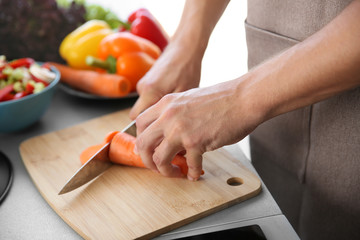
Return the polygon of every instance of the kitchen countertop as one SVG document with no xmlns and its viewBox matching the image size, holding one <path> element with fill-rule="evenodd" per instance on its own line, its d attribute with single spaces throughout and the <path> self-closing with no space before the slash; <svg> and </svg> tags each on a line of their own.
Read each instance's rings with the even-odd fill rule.
<svg viewBox="0 0 360 240">
<path fill-rule="evenodd" d="M 84 99 L 69 95 L 58 88 L 50 107 L 41 120 L 23 131 L 9 134 L 0 134 L 0 151 L 4 152 L 10 159 L 14 169 L 14 177 L 12 186 L 6 198 L 0 205 L 0 239 L 82 239 L 79 235 L 66 224 L 50 207 L 37 190 L 24 166 L 19 153 L 19 144 L 28 138 L 49 132 L 58 130 L 116 111 L 131 107 L 137 99 L 105 100 L 96 100 Z M 158 237 L 158 239 L 169 239 L 225 229 L 257 224 L 261 227 L 268 239 L 299 239 L 295 232 L 283 214 L 267 189 L 263 184 L 263 190 L 258 196 L 216 213 Z M 256 172 L 237 144 L 226 147 L 230 153 L 252 171 Z"/>
</svg>

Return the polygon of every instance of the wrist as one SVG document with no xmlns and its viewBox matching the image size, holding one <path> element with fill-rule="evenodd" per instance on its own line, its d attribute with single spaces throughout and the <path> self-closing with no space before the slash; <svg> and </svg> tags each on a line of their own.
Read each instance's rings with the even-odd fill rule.
<svg viewBox="0 0 360 240">
<path fill-rule="evenodd" d="M 263 76 L 256 72 L 250 72 L 237 79 L 233 80 L 235 82 L 234 91 L 234 104 L 233 108 L 236 112 L 235 116 L 239 117 L 236 121 L 244 122 L 248 126 L 252 125 L 255 128 L 260 124 L 272 118 L 274 113 L 274 109 L 276 109 L 276 105 L 274 101 L 269 97 L 269 93 L 265 87 L 264 89 L 262 85 Z"/>
</svg>

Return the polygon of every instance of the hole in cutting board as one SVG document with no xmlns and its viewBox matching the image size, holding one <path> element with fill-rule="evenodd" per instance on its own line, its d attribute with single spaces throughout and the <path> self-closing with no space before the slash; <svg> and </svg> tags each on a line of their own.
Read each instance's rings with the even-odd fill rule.
<svg viewBox="0 0 360 240">
<path fill-rule="evenodd" d="M 227 180 L 227 184 L 231 186 L 239 186 L 243 184 L 243 179 L 242 179 L 238 177 L 232 177 Z"/>
</svg>

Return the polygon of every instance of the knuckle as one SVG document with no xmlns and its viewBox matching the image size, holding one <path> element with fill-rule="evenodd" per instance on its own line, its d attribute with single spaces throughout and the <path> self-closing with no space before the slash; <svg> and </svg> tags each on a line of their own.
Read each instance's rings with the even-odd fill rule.
<svg viewBox="0 0 360 240">
<path fill-rule="evenodd" d="M 200 141 L 198 137 L 198 136 L 191 134 L 192 135 L 187 134 L 183 134 L 182 139 L 183 144 L 185 149 L 194 149 L 199 147 L 200 145 Z"/>
<path fill-rule="evenodd" d="M 136 85 L 136 89 L 140 96 L 145 94 L 147 93 L 149 89 L 147 81 L 144 81 L 140 80 Z"/>
<path fill-rule="evenodd" d="M 145 149 L 146 149 L 146 144 L 144 139 L 141 135 L 137 137 L 136 140 L 135 144 L 138 150 L 141 151 Z"/>
<path fill-rule="evenodd" d="M 163 162 L 162 164 L 162 159 L 156 151 L 153 155 L 153 162 L 154 162 L 156 166 L 162 166 Z"/>
<path fill-rule="evenodd" d="M 215 143 L 213 143 L 215 142 L 208 144 L 205 149 L 205 151 L 212 151 L 217 149 L 220 147 Z"/>
<path fill-rule="evenodd" d="M 143 78 L 140 79 L 137 84 L 136 87 L 139 90 L 144 90 L 148 89 L 147 87 L 154 84 L 151 83 L 154 81 L 150 81 L 149 77 L 148 79 L 146 75 L 144 75 Z"/>
<path fill-rule="evenodd" d="M 181 140 L 181 136 L 184 135 L 184 130 L 185 132 L 186 127 L 182 122 L 182 121 L 177 120 L 179 121 L 175 121 L 172 125 L 169 132 L 166 135 L 166 136 L 168 139 L 172 139 L 174 141 L 178 139 Z"/>
<path fill-rule="evenodd" d="M 155 81 L 145 81 L 145 79 L 141 79 L 137 84 L 136 88 L 140 96 L 142 95 L 146 95 L 159 98 L 160 100 L 160 98 L 163 94 L 159 91 L 158 86 Z"/>
<path fill-rule="evenodd" d="M 141 114 L 136 118 L 136 128 L 141 131 L 145 128 L 145 123 L 144 116 L 145 115 Z"/>
<path fill-rule="evenodd" d="M 175 95 L 174 93 L 170 93 L 165 95 L 161 98 L 161 102 L 165 104 L 169 104 L 170 103 L 174 100 Z"/>
<path fill-rule="evenodd" d="M 168 119 L 172 119 L 173 118 L 177 115 L 178 115 L 179 111 L 179 109 L 175 106 L 169 106 L 164 113 L 164 118 Z"/>
<path fill-rule="evenodd" d="M 138 93 L 142 93 L 144 88 L 145 83 L 146 85 L 145 81 L 140 80 L 136 85 L 136 89 Z"/>
</svg>

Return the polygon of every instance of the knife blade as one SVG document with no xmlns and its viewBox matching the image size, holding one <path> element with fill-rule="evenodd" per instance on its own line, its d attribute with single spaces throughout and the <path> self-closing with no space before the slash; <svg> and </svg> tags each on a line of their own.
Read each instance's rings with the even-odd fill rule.
<svg viewBox="0 0 360 240">
<path fill-rule="evenodd" d="M 85 184 L 98 176 L 104 172 L 114 164 L 109 160 L 108 155 L 110 144 L 111 143 L 107 143 L 96 153 L 92 156 L 90 160 L 75 172 L 75 173 L 67 182 L 63 187 L 58 194 L 59 195 L 69 192 Z M 121 131 L 129 134 L 136 137 L 136 125 L 134 120 L 127 126 Z"/>
</svg>

